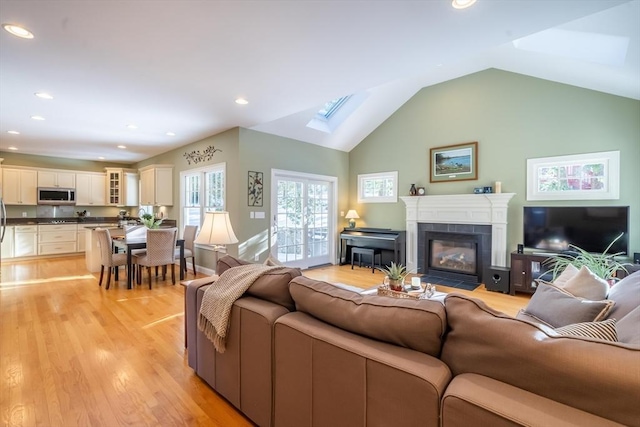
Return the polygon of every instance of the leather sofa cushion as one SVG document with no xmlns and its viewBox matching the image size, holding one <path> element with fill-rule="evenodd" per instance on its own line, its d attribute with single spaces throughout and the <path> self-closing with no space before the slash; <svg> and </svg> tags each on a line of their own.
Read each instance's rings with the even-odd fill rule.
<svg viewBox="0 0 640 427">
<path fill-rule="evenodd" d="M 638 366 L 640 348 L 624 344 L 585 338 L 560 336 L 551 329 L 513 318 L 490 308 L 482 301 L 457 294 L 449 294 L 445 300 L 449 329 L 443 346 L 441 359 L 449 366 L 454 375 L 466 373 L 476 373 L 523 389 L 547 398 L 626 425 L 640 426 L 637 405 L 640 400 L 640 370 Z"/>
<path fill-rule="evenodd" d="M 428 300 L 401 299 L 371 295 L 365 295 L 340 288 L 328 283 L 300 276 L 290 282 L 290 292 L 295 302 L 297 310 L 308 314 L 324 322 L 353 333 L 415 350 L 437 357 L 440 353 L 444 333 L 446 329 L 446 314 L 442 303 Z"/>
<path fill-rule="evenodd" d="M 300 269 L 294 268 L 288 268 L 264 274 L 256 280 L 246 293 L 252 296 L 281 305 L 291 311 L 295 310 L 295 304 L 289 292 L 289 283 L 292 279 L 301 275 Z M 250 262 L 242 260 L 226 255 L 218 260 L 216 271 L 219 276 L 230 268 L 242 265 L 250 264 Z"/>
</svg>

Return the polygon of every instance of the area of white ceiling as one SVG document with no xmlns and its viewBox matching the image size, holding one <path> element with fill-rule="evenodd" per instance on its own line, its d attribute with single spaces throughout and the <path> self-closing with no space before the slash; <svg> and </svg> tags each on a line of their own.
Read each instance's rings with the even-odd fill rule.
<svg viewBox="0 0 640 427">
<path fill-rule="evenodd" d="M 422 87 L 493 67 L 640 100 L 640 0 L 593 0 L 521 1 L 480 0 L 468 10 L 454 10 L 449 0 L 415 1 L 188 1 L 93 1 L 89 2 L 1 0 L 0 23 L 21 24 L 36 34 L 34 40 L 24 40 L 0 31 L 0 150 L 16 147 L 17 152 L 69 158 L 132 163 L 237 126 L 244 127 L 346 151 L 352 149 Z M 623 65 L 607 65 L 552 53 L 517 49 L 512 42 L 551 29 L 629 39 Z M 368 92 L 365 102 L 331 135 L 305 126 L 323 104 L 336 97 L 358 92 Z M 43 100 L 33 95 L 41 90 L 53 94 L 54 100 Z M 235 104 L 236 97 L 247 98 L 249 105 Z M 47 120 L 34 122 L 32 115 L 41 115 Z M 20 131 L 20 135 L 7 134 L 10 129 Z M 137 130 L 127 129 L 128 124 L 137 124 Z"/>
</svg>

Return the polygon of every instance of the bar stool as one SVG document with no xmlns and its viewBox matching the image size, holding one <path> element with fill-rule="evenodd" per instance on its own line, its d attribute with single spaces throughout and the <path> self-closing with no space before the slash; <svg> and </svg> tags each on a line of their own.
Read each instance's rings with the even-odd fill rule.
<svg viewBox="0 0 640 427">
<path fill-rule="evenodd" d="M 375 257 L 379 255 L 379 265 L 381 265 L 381 249 L 379 248 L 355 247 L 353 247 L 351 254 L 351 270 L 354 266 L 355 255 L 358 255 L 358 266 L 361 267 L 362 265 L 362 256 L 366 255 L 371 257 L 371 265 L 372 273 L 376 272 L 375 271 Z"/>
</svg>

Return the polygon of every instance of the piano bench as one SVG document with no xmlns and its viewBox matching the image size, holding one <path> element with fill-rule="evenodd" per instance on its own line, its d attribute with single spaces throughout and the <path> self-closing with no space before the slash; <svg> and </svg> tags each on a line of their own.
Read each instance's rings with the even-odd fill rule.
<svg viewBox="0 0 640 427">
<path fill-rule="evenodd" d="M 361 267 L 362 265 L 362 256 L 366 255 L 371 257 L 371 263 L 372 273 L 376 272 L 375 271 L 375 257 L 379 255 L 379 264 L 380 266 L 382 261 L 381 258 L 381 249 L 379 248 L 354 247 L 353 246 L 351 254 L 351 270 L 354 266 L 355 255 L 358 254 L 358 266 Z"/>
</svg>

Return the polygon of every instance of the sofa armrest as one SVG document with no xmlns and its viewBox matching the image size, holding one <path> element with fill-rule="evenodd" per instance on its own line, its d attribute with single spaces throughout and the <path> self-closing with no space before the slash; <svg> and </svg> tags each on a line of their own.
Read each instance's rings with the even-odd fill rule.
<svg viewBox="0 0 640 427">
<path fill-rule="evenodd" d="M 181 282 L 186 287 L 185 302 L 185 320 L 187 339 L 188 363 L 191 368 L 195 370 L 197 367 L 197 361 L 195 349 L 195 345 L 192 344 L 191 349 L 189 347 L 189 343 L 196 343 L 197 326 L 199 310 L 197 302 L 197 292 L 199 288 L 210 285 L 218 279 L 217 275 Z"/>
</svg>

